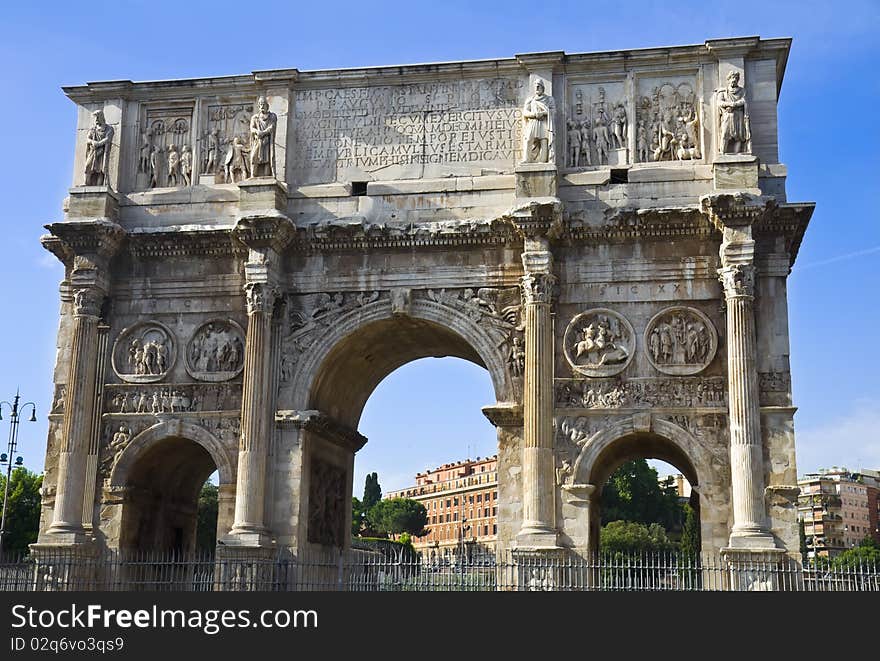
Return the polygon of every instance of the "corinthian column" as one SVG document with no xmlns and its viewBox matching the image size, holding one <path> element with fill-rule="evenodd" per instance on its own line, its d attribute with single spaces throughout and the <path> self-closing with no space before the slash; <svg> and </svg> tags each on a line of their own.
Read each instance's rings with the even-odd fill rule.
<svg viewBox="0 0 880 661">
<path fill-rule="evenodd" d="M 718 272 L 724 291 L 727 320 L 727 361 L 730 437 L 731 484 L 734 518 L 729 542 L 731 548 L 769 550 L 776 546 L 770 531 L 764 503 L 764 465 L 756 355 L 756 336 L 754 308 L 755 248 L 751 228 L 775 207 L 775 202 L 742 192 L 704 196 L 701 201 L 702 206 L 723 236 L 720 249 L 721 267 Z"/>
<path fill-rule="evenodd" d="M 274 362 L 278 359 L 275 350 L 277 343 L 273 341 L 273 313 L 281 291 L 283 250 L 294 234 L 293 223 L 272 205 L 283 206 L 287 199 L 276 182 L 241 182 L 243 206 L 246 198 L 253 214 L 239 219 L 233 235 L 249 249 L 244 268 L 246 283 L 244 287 L 248 318 L 246 338 L 237 478 L 233 527 L 223 543 L 230 546 L 268 548 L 272 543 L 270 527 L 266 520 L 267 464 L 271 439 L 275 429 L 275 398 L 276 390 Z"/>
<path fill-rule="evenodd" d="M 755 358 L 756 342 L 755 318 L 753 309 L 754 289 L 754 266 L 750 264 L 732 264 L 719 268 L 719 277 L 723 285 L 727 314 L 727 345 L 731 472 L 734 521 L 730 539 L 730 547 L 765 548 L 775 546 L 768 527 L 764 504 L 763 454 L 761 432 L 758 381 Z"/>
<path fill-rule="evenodd" d="M 274 420 L 271 357 L 272 312 L 279 292 L 267 283 L 247 283 L 245 287 L 248 316 L 248 323 L 245 348 L 244 375 L 241 416 L 241 434 L 239 448 L 235 514 L 231 535 L 238 537 L 240 541 L 263 542 L 267 533 L 264 520 L 267 454 L 272 426 L 269 422 Z"/>
<path fill-rule="evenodd" d="M 90 446 L 95 403 L 94 398 L 98 359 L 98 327 L 104 292 L 96 287 L 83 287 L 75 290 L 73 296 L 73 333 L 67 384 L 67 402 L 64 409 L 63 432 L 58 462 L 57 491 L 52 523 L 47 532 L 55 542 L 74 543 L 85 541 L 86 537 L 82 522 L 87 460 Z"/>
<path fill-rule="evenodd" d="M 525 327 L 525 361 L 523 395 L 524 443 L 522 459 L 523 473 L 523 519 L 521 529 L 517 536 L 517 545 L 523 547 L 556 547 L 553 436 L 553 329 L 551 313 L 552 291 L 556 279 L 552 273 L 552 258 L 547 239 L 527 239 L 522 258 L 525 274 L 522 279 L 522 285 Z"/>
</svg>

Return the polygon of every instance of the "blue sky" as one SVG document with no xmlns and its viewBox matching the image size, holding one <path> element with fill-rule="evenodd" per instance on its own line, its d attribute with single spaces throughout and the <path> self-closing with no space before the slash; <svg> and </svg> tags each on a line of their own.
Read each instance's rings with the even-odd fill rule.
<svg viewBox="0 0 880 661">
<path fill-rule="evenodd" d="M 880 4 L 876 0 L 848 2 L 636 2 L 601 4 L 589 2 L 528 2 L 357 3 L 93 1 L 86 4 L 5 2 L 0 14 L 4 37 L 0 42 L 4 158 L 0 158 L 0 180 L 4 194 L 1 271 L 6 322 L 0 329 L 0 399 L 12 398 L 17 386 L 39 406 L 40 422 L 22 424 L 19 447 L 29 468 L 42 469 L 54 356 L 61 265 L 37 243 L 44 224 L 61 219 L 61 204 L 71 180 L 76 111 L 59 87 L 107 79 L 148 80 L 243 73 L 258 69 L 293 67 L 311 69 L 499 57 L 541 50 L 587 51 L 697 43 L 709 38 L 749 35 L 794 37 L 779 108 L 781 160 L 789 167 L 788 194 L 792 201 L 817 201 L 817 208 L 790 281 L 789 298 L 799 471 L 834 465 L 880 467 L 880 390 L 876 342 L 880 305 L 880 221 L 878 213 L 880 134 L 877 123 L 880 100 Z M 373 439 L 358 457 L 355 492 L 359 494 L 366 470 L 378 470 L 385 490 L 402 485 L 419 469 L 467 454 L 492 454 L 495 436 L 478 409 L 492 400 L 488 374 L 462 361 L 430 359 L 405 366 L 385 380 L 368 403 L 360 430 Z"/>
</svg>

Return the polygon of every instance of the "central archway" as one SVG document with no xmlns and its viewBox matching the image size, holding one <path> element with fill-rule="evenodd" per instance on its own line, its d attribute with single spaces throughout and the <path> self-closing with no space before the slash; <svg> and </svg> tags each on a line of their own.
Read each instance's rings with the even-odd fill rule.
<svg viewBox="0 0 880 661">
<path fill-rule="evenodd" d="M 316 341 L 298 363 L 289 394 L 292 409 L 319 415 L 324 421 L 320 430 L 313 423 L 302 428 L 302 483 L 299 490 L 302 499 L 300 536 L 311 546 L 344 547 L 348 545 L 351 522 L 350 498 L 354 471 L 354 454 L 366 440 L 356 432 L 366 402 L 381 381 L 399 367 L 418 359 L 432 357 L 452 357 L 464 359 L 485 368 L 489 374 L 497 401 L 504 402 L 513 398 L 513 380 L 508 372 L 505 351 L 511 325 L 487 314 L 473 313 L 423 298 L 410 300 L 403 313 L 393 309 L 391 301 L 378 301 L 341 316 Z M 474 402 L 475 407 L 491 406 L 495 402 Z M 288 406 L 282 394 L 279 409 Z"/>
</svg>

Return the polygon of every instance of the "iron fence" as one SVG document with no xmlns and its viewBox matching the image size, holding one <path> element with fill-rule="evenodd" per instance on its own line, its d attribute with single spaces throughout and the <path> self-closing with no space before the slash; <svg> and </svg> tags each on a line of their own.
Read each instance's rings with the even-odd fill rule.
<svg viewBox="0 0 880 661">
<path fill-rule="evenodd" d="M 137 553 L 109 550 L 91 554 L 40 550 L 20 557 L 0 559 L 0 591 L 470 591 L 880 591 L 880 565 L 868 563 L 846 566 L 804 564 L 787 556 L 702 555 L 690 558 L 679 554 L 600 554 L 586 557 L 571 553 L 538 554 L 512 551 L 436 560 L 407 551 L 350 549 L 345 551 L 274 552 L 255 555 L 242 549 L 230 554 L 194 553 Z"/>
</svg>

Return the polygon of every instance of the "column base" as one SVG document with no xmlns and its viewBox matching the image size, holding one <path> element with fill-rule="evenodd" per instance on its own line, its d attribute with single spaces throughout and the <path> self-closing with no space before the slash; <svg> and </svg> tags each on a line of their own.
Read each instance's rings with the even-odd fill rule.
<svg viewBox="0 0 880 661">
<path fill-rule="evenodd" d="M 233 528 L 228 535 L 218 541 L 218 546 L 224 546 L 238 548 L 269 548 L 274 547 L 275 543 L 273 537 L 264 529 L 237 529 Z"/>
<path fill-rule="evenodd" d="M 31 545 L 32 548 L 37 546 L 44 547 L 68 547 L 78 545 L 82 545 L 94 540 L 82 526 L 69 525 L 65 524 L 58 524 L 49 527 L 37 544 Z"/>
<path fill-rule="evenodd" d="M 770 551 L 779 550 L 773 535 L 768 532 L 761 530 L 746 530 L 738 531 L 734 530 L 731 534 L 729 540 L 729 549 L 734 550 L 739 550 Z"/>
<path fill-rule="evenodd" d="M 28 546 L 34 562 L 33 581 L 31 585 L 34 591 L 75 591 L 107 589 L 102 579 L 102 569 L 99 560 L 99 549 L 92 539 L 71 542 L 68 536 L 61 535 L 51 541 L 42 541 Z"/>
<path fill-rule="evenodd" d="M 515 543 L 516 550 L 524 551 L 529 550 L 544 550 L 559 549 L 558 540 L 558 532 L 545 526 L 535 525 L 529 525 L 524 527 L 516 534 Z"/>
</svg>

